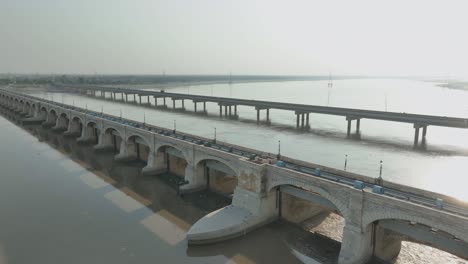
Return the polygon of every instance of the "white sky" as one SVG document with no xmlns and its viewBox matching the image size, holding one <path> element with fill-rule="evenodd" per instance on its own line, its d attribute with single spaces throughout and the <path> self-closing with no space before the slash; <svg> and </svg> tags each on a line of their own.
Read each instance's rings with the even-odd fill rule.
<svg viewBox="0 0 468 264">
<path fill-rule="evenodd" d="M 160 74 L 164 68 L 167 74 L 226 74 L 231 71 L 235 74 L 303 74 L 310 75 L 327 74 L 331 71 L 335 74 L 468 76 L 468 1 L 442 0 L 438 1 L 398 0 L 387 1 L 371 0 L 366 1 L 300 0 L 279 1 L 271 0 L 132 0 L 0 0 L 0 72 L 45 73 L 101 73 Z"/>
</svg>

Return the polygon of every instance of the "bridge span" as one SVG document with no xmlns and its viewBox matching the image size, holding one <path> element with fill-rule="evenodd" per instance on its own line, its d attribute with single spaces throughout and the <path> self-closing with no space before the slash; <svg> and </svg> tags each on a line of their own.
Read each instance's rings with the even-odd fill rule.
<svg viewBox="0 0 468 264">
<path fill-rule="evenodd" d="M 172 99 L 172 109 L 185 111 L 185 100 L 192 100 L 195 112 L 207 113 L 206 106 L 206 102 L 216 103 L 219 107 L 219 116 L 223 118 L 223 107 L 225 117 L 236 119 L 238 118 L 237 105 L 254 107 L 257 112 L 257 123 L 261 122 L 260 113 L 263 109 L 266 113 L 266 122 L 270 124 L 270 109 L 275 109 L 293 111 L 296 116 L 296 128 L 306 129 L 310 128 L 310 121 L 309 117 L 310 113 L 333 115 L 345 117 L 347 122 L 347 136 L 352 137 L 352 122 L 356 120 L 355 134 L 360 135 L 360 119 L 370 119 L 406 123 L 413 124 L 414 132 L 414 141 L 413 146 L 426 145 L 427 126 L 435 126 L 468 129 L 468 119 L 464 118 L 392 112 L 346 108 L 322 106 L 302 104 L 254 100 L 196 95 L 174 93 L 159 91 L 151 91 L 138 89 L 92 86 L 66 85 L 54 85 L 55 87 L 72 90 L 86 94 L 106 99 L 143 104 L 151 106 L 150 97 L 154 97 L 155 107 L 168 108 L 166 98 Z M 177 109 L 175 101 L 181 101 L 181 106 Z M 197 107 L 200 102 L 203 108 L 201 111 Z M 130 101 L 129 95 L 133 97 Z M 161 102 L 158 104 L 159 97 Z"/>
<path fill-rule="evenodd" d="M 221 176 L 235 179 L 233 186 L 232 204 L 211 213 L 197 221 L 186 235 L 190 244 L 212 243 L 242 235 L 253 229 L 282 217 L 290 208 L 286 207 L 292 203 L 282 203 L 286 197 L 308 201 L 309 205 L 294 213 L 303 216 L 319 211 L 335 212 L 345 219 L 339 263 L 364 263 L 373 256 L 389 261 L 399 254 L 402 240 L 410 240 L 436 247 L 468 260 L 468 204 L 448 196 L 343 171 L 250 149 L 142 123 L 54 102 L 23 94 L 0 89 L 0 105 L 10 115 L 21 116 L 23 122 L 37 122 L 70 136 L 75 136 L 79 142 L 94 144 L 97 151 L 114 150 L 118 152 L 114 159 L 125 161 L 137 158 L 143 154 L 148 164 L 143 169 L 144 174 L 157 174 L 171 170 L 177 171 L 182 179 L 179 183 L 182 192 L 209 188 L 214 176 Z"/>
</svg>

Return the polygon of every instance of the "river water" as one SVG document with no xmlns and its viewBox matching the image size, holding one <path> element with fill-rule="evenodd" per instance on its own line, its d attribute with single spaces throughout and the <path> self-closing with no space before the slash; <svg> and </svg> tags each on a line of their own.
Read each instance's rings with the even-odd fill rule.
<svg viewBox="0 0 468 264">
<path fill-rule="evenodd" d="M 34 95 L 41 97 L 115 115 L 137 120 L 173 129 L 175 123 L 177 130 L 212 138 L 216 127 L 218 140 L 274 153 L 278 152 L 278 141 L 281 141 L 281 154 L 287 156 L 340 169 L 344 168 L 345 158 L 347 154 L 347 170 L 372 177 L 378 177 L 381 159 L 383 163 L 383 179 L 450 195 L 468 201 L 468 193 L 465 189 L 466 184 L 465 169 L 468 159 L 468 130 L 436 127 L 428 127 L 426 150 L 413 150 L 414 129 L 411 124 L 361 119 L 361 139 L 346 139 L 346 122 L 344 117 L 315 114 L 310 115 L 311 130 L 307 131 L 299 131 L 295 129 L 296 117 L 292 111 L 270 110 L 271 125 L 264 124 L 256 125 L 256 111 L 251 107 L 238 107 L 239 121 L 218 118 L 219 110 L 217 104 L 207 103 L 208 117 L 190 114 L 193 107 L 192 102 L 185 102 L 187 113 L 157 110 L 153 108 L 113 102 L 73 94 L 47 93 L 41 92 Z M 412 80 L 384 79 L 347 79 L 333 81 L 333 88 L 328 88 L 328 81 L 264 82 L 183 86 L 169 89 L 173 92 L 299 103 L 400 112 L 461 117 L 468 117 L 468 92 L 439 87 L 438 83 Z M 167 105 L 172 108 L 172 103 L 168 98 Z M 176 107 L 180 107 L 182 102 L 178 101 Z M 261 117 L 266 118 L 263 111 Z"/>
<path fill-rule="evenodd" d="M 75 141 L 39 127 L 29 126 L 23 129 L 0 116 L 0 125 L 2 129 L 0 159 L 2 171 L 0 179 L 0 225 L 4 227 L 0 229 L 0 263 L 130 263 L 160 262 L 165 263 L 301 263 L 316 263 L 308 255 L 322 263 L 334 263 L 337 257 L 344 219 L 333 214 L 310 232 L 283 222 L 271 224 L 241 238 L 210 246 L 188 247 L 185 238 L 185 233 L 195 221 L 207 213 L 222 206 L 226 202 L 209 193 L 200 193 L 184 197 L 177 196 L 176 191 L 159 178 L 139 175 L 143 164 L 114 163 L 112 153 L 96 154 L 87 145 L 77 145 Z M 298 132 L 293 128 L 295 120 L 293 113 L 272 111 L 272 126 L 256 125 L 254 110 L 239 108 L 242 122 L 223 120 L 216 117 L 217 107 L 208 105 L 213 117 L 207 117 L 164 111 L 67 94 L 36 93 L 36 95 L 97 110 L 119 115 L 121 108 L 124 117 L 142 120 L 141 113 L 145 113 L 146 121 L 171 128 L 175 118 L 178 130 L 210 137 L 210 128 L 217 127 L 219 139 L 230 142 L 275 152 L 277 138 L 282 140 L 283 154 L 338 167 L 342 166 L 341 161 L 334 161 L 333 150 L 346 152 L 350 156 L 348 170 L 375 173 L 376 169 L 365 167 L 385 156 L 385 176 L 390 177 L 392 171 L 417 171 L 418 167 L 410 161 L 426 162 L 432 160 L 439 166 L 449 163 L 461 166 L 466 146 L 454 144 L 453 136 L 463 137 L 463 131 L 429 129 L 429 145 L 426 151 L 411 150 L 412 131 L 402 126 L 391 133 L 370 122 L 363 122 L 362 140 L 347 140 L 343 137 L 345 130 L 344 120 L 327 116 L 313 115 L 311 132 Z M 232 93 L 244 89 L 245 98 L 257 98 L 247 93 L 251 87 L 277 90 L 283 87 L 292 87 L 291 91 L 308 91 L 310 85 L 319 90 L 327 89 L 326 82 L 288 82 L 284 83 L 252 83 L 228 85 L 222 84 L 175 88 L 174 91 L 206 94 L 217 93 L 221 96 L 243 97 Z M 402 250 L 396 263 L 468 263 L 451 255 L 432 248 L 404 241 Z M 416 173 L 395 179 L 418 186 L 429 179 Z M 370 87 L 383 80 L 345 80 L 361 87 L 363 82 Z M 409 82 L 408 86 L 418 85 L 440 89 L 432 83 L 390 80 L 400 84 Z M 341 81 L 335 81 L 328 105 L 332 103 Z M 430 133 L 449 133 L 450 139 L 433 138 Z M 458 191 L 430 186 L 450 194 Z M 283 100 L 294 101 L 290 92 Z M 458 178 L 453 175 L 444 175 L 445 180 Z M 425 164 L 418 169 L 431 172 Z M 387 93 L 387 109 L 391 105 Z M 449 95 L 453 91 L 441 89 Z M 462 107 L 458 116 L 464 116 Z M 326 90 L 325 104 L 329 97 Z M 351 101 L 359 99 L 350 96 Z M 192 105 L 186 101 L 186 108 Z"/>
<path fill-rule="evenodd" d="M 200 192 L 179 197 L 174 189 L 159 177 L 141 175 L 142 162 L 120 163 L 113 160 L 114 153 L 95 153 L 90 145 L 77 144 L 75 140 L 39 126 L 20 126 L 0 115 L 0 124 L 2 128 L 0 158 L 2 171 L 0 182 L 0 264 L 19 263 L 222 263 L 236 264 L 267 263 L 336 263 L 344 223 L 340 216 L 332 214 L 308 233 L 301 228 L 281 221 L 267 225 L 243 237 L 212 245 L 188 247 L 184 235 L 194 222 L 206 214 L 225 205 L 226 201 L 212 193 Z M 405 242 L 396 263 L 468 263 L 444 252 L 425 246 Z"/>
</svg>

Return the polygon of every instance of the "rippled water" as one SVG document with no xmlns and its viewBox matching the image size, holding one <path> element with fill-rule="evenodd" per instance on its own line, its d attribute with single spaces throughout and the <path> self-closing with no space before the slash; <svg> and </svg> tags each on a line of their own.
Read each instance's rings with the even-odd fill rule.
<svg viewBox="0 0 468 264">
<path fill-rule="evenodd" d="M 464 189 L 466 182 L 464 172 L 468 159 L 468 130 L 436 127 L 428 127 L 427 150 L 412 150 L 414 132 L 412 124 L 362 119 L 361 124 L 361 140 L 346 139 L 346 122 L 344 117 L 315 114 L 310 115 L 311 131 L 296 131 L 295 126 L 295 116 L 293 112 L 277 110 L 271 110 L 270 114 L 272 125 L 255 125 L 256 113 L 252 107 L 238 107 L 239 121 L 218 118 L 219 109 L 216 104 L 207 103 L 209 117 L 190 114 L 193 107 L 192 102 L 186 101 L 187 113 L 182 113 L 158 110 L 150 107 L 143 108 L 139 106 L 113 102 L 71 94 L 47 93 L 37 93 L 38 96 L 99 111 L 103 111 L 117 116 L 121 113 L 125 117 L 173 129 L 175 123 L 178 130 L 208 137 L 214 137 L 214 128 L 217 128 L 217 139 L 265 151 L 276 153 L 278 148 L 278 141 L 281 140 L 281 153 L 287 156 L 342 169 L 347 155 L 347 170 L 373 177 L 379 177 L 379 161 L 383 160 L 383 179 L 447 194 L 468 200 L 468 194 Z M 170 89 L 174 92 L 300 103 L 401 112 L 463 117 L 468 116 L 468 92 L 438 87 L 437 83 L 409 80 L 377 79 L 334 80 L 332 89 L 328 89 L 327 81 L 278 82 L 256 83 L 222 84 L 187 86 Z M 172 102 L 167 98 L 168 105 L 172 108 Z M 177 107 L 181 107 L 181 102 L 177 101 Z"/>
</svg>

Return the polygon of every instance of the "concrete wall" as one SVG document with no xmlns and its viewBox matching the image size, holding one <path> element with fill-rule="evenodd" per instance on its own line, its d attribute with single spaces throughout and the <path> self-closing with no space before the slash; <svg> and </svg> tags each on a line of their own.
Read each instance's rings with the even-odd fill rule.
<svg viewBox="0 0 468 264">
<path fill-rule="evenodd" d="M 313 203 L 293 196 L 286 193 L 281 193 L 281 215 L 283 219 L 291 223 L 300 224 L 307 220 L 316 216 L 326 211 L 324 208 L 320 207 Z"/>
<path fill-rule="evenodd" d="M 210 183 L 209 188 L 214 191 L 219 193 L 226 194 L 232 194 L 234 191 L 237 185 L 238 181 L 236 176 L 231 175 L 227 175 L 224 173 L 210 168 L 209 173 L 209 177 L 210 177 L 209 181 Z"/>
<path fill-rule="evenodd" d="M 168 155 L 169 161 L 169 172 L 182 177 L 185 177 L 185 172 L 187 165 L 187 161 L 183 159 L 172 155 Z"/>
</svg>

